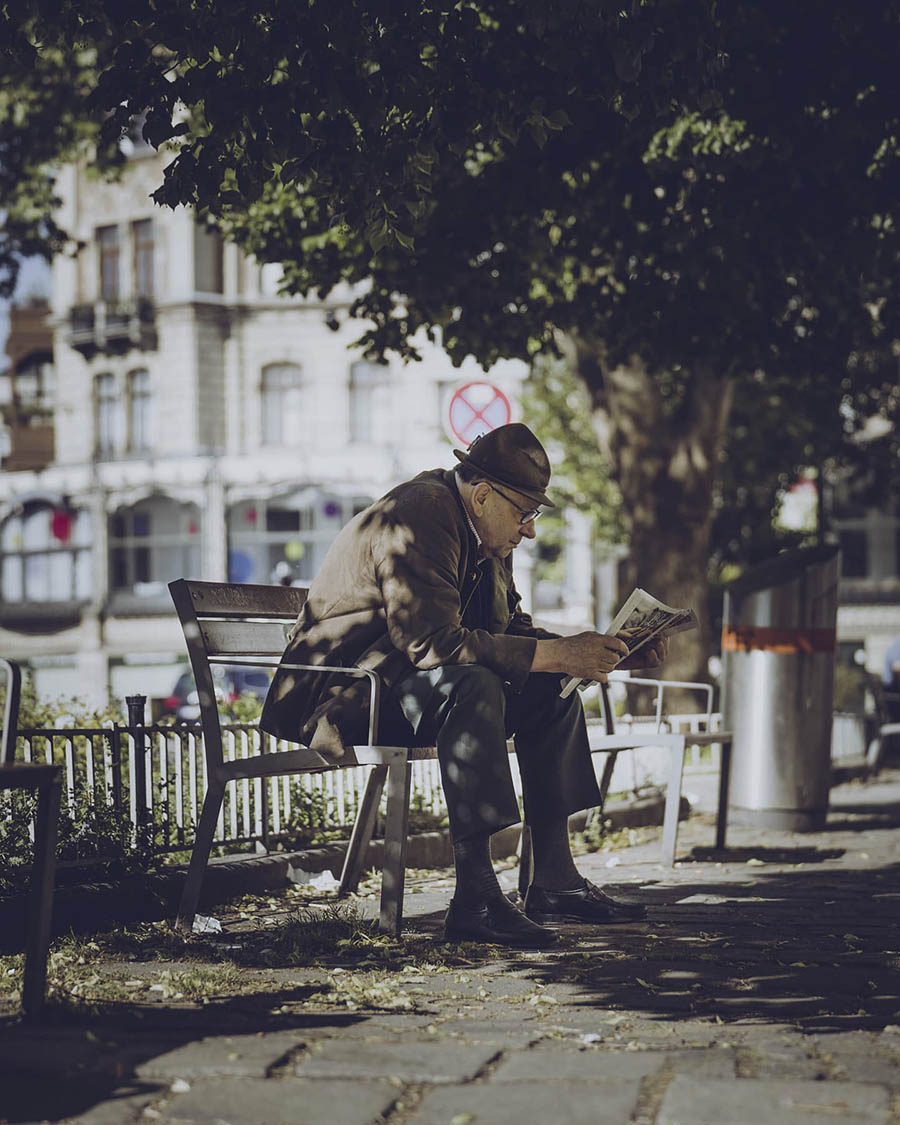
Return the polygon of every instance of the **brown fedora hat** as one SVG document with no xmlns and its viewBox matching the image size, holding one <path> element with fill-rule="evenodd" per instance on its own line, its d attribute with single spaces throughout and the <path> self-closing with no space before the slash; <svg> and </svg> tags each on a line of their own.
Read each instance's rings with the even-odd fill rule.
<svg viewBox="0 0 900 1125">
<path fill-rule="evenodd" d="M 555 506 L 545 491 L 551 477 L 551 466 L 544 448 L 528 427 L 521 423 L 511 423 L 487 432 L 474 440 L 465 452 L 455 449 L 454 454 L 459 461 L 474 468 L 486 478 L 508 486 L 536 503 L 551 507 Z"/>
</svg>

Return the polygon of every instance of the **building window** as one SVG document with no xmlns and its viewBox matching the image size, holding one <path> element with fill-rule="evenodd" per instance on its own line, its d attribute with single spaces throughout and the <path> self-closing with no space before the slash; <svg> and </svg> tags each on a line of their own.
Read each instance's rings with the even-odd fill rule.
<svg viewBox="0 0 900 1125">
<path fill-rule="evenodd" d="M 200 540 L 200 511 L 197 505 L 180 503 L 165 497 L 151 497 L 130 507 L 121 509 L 111 516 L 109 525 L 110 587 L 113 592 L 128 592 L 143 597 L 165 596 L 167 583 L 178 577 L 199 577 L 201 563 Z"/>
<path fill-rule="evenodd" d="M 119 231 L 117 226 L 111 225 L 98 228 L 97 233 L 97 240 L 99 253 L 100 291 L 101 300 L 108 303 L 117 303 L 120 295 L 119 264 Z"/>
<path fill-rule="evenodd" d="M 95 385 L 96 432 L 96 454 L 101 457 L 114 456 L 120 452 L 123 446 L 123 431 L 122 406 L 115 377 L 111 372 L 96 376 Z"/>
<path fill-rule="evenodd" d="M 55 506 L 44 501 L 26 504 L 23 509 L 5 520 L 0 535 L 2 601 L 6 603 L 84 601 L 91 597 L 92 585 L 90 513 L 86 510 L 73 510 L 63 505 Z"/>
<path fill-rule="evenodd" d="M 223 238 L 219 232 L 197 224 L 194 229 L 194 255 L 195 289 L 201 293 L 222 293 L 224 288 Z"/>
<path fill-rule="evenodd" d="M 20 418 L 36 415 L 49 417 L 53 411 L 55 388 L 55 369 L 51 356 L 36 353 L 24 359 L 12 374 L 13 389 L 12 396 L 16 414 Z"/>
<path fill-rule="evenodd" d="M 154 232 L 152 218 L 133 222 L 132 227 L 134 274 L 134 292 L 137 297 L 149 299 L 154 296 Z"/>
<path fill-rule="evenodd" d="M 153 443 L 152 424 L 152 398 L 149 371 L 142 369 L 128 373 L 129 433 L 129 450 L 134 453 L 149 452 L 152 448 Z"/>
<path fill-rule="evenodd" d="M 303 432 L 304 396 L 302 370 L 298 365 L 287 363 L 266 365 L 262 373 L 261 395 L 262 401 L 262 439 L 265 444 L 293 444 L 298 442 Z"/>
<path fill-rule="evenodd" d="M 290 583 L 308 584 L 318 570 L 333 539 L 344 524 L 368 505 L 370 499 L 363 497 L 340 497 L 324 494 L 314 488 L 277 498 L 244 501 L 231 507 L 228 514 L 229 582 Z"/>
<path fill-rule="evenodd" d="M 390 379 L 389 367 L 360 360 L 352 364 L 350 370 L 350 441 L 368 443 L 380 441 L 385 437 Z"/>
</svg>

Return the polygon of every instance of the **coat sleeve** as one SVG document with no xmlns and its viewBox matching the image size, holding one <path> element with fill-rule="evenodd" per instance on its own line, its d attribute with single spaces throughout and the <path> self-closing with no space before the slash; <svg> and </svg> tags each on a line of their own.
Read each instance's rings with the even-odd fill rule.
<svg viewBox="0 0 900 1125">
<path fill-rule="evenodd" d="M 537 640 L 556 639 L 561 635 L 534 625 L 531 616 L 523 611 L 520 606 L 521 598 L 515 586 L 510 572 L 508 592 L 508 599 L 511 616 L 506 631 L 508 635 L 531 637 Z"/>
<path fill-rule="evenodd" d="M 417 667 L 426 670 L 445 665 L 479 664 L 489 668 L 519 691 L 524 684 L 534 659 L 536 637 L 505 634 L 496 635 L 484 630 L 463 627 L 459 572 L 462 549 L 461 531 L 456 511 L 437 502 L 425 517 L 420 504 L 380 512 L 378 533 L 373 538 L 373 558 L 391 643 Z"/>
</svg>

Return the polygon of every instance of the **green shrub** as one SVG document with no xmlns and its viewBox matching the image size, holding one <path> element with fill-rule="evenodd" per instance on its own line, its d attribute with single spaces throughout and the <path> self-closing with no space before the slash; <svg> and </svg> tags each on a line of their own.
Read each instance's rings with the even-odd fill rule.
<svg viewBox="0 0 900 1125">
<path fill-rule="evenodd" d="M 349 834 L 349 827 L 339 822 L 334 806 L 330 808 L 324 793 L 316 789 L 308 790 L 300 778 L 291 780 L 290 791 L 291 812 L 285 826 L 285 846 L 300 848 L 346 838 Z M 351 816 L 355 815 L 355 806 L 349 810 Z"/>
</svg>

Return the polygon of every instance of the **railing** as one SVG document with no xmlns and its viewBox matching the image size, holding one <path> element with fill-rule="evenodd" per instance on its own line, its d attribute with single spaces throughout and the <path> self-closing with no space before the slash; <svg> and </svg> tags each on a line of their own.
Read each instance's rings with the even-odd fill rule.
<svg viewBox="0 0 900 1125">
<path fill-rule="evenodd" d="M 207 786 L 206 765 L 201 726 L 188 724 L 126 726 L 117 724 L 107 728 L 19 729 L 16 756 L 19 760 L 56 763 L 64 767 L 62 813 L 74 821 L 90 807 L 115 811 L 144 833 L 148 846 L 156 854 L 190 847 Z M 352 825 L 364 789 L 369 767 L 361 766 L 334 771 L 268 778 L 241 779 L 228 786 L 215 837 L 218 843 L 258 842 L 265 847 L 319 830 Z M 292 747 L 247 724 L 222 724 L 224 760 L 278 752 Z M 437 761 L 421 761 L 412 764 L 412 808 L 440 817 L 446 813 Z M 0 818 L 13 816 L 11 804 L 0 806 Z"/>
<path fill-rule="evenodd" d="M 190 848 L 207 786 L 206 763 L 200 724 L 160 724 L 128 726 L 116 724 L 106 728 L 19 729 L 16 755 L 19 760 L 54 763 L 63 766 L 62 814 L 74 822 L 88 812 L 115 812 L 143 834 L 144 845 L 157 854 Z M 228 786 L 215 837 L 218 843 L 257 843 L 267 850 L 277 844 L 352 825 L 364 790 L 369 767 L 362 766 L 333 771 L 267 778 L 241 779 Z M 222 724 L 224 759 L 229 760 L 288 749 L 292 746 L 259 731 L 255 725 Z M 412 809 L 439 818 L 446 815 L 438 761 L 412 762 Z M 669 716 L 676 729 L 706 729 L 706 715 Z M 641 717 L 621 716 L 617 721 L 620 728 L 649 721 Z M 521 788 L 515 757 L 509 759 L 516 788 Z M 13 816 L 12 804 L 0 805 L 0 818 Z M 711 768 L 697 759 L 693 766 Z"/>
</svg>

